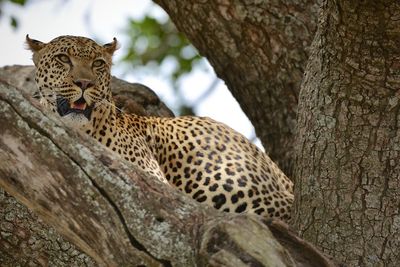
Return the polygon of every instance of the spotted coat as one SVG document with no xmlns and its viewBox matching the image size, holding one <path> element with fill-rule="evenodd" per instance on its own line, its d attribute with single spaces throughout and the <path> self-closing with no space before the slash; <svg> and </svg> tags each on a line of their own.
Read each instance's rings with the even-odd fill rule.
<svg viewBox="0 0 400 267">
<path fill-rule="evenodd" d="M 37 68 L 35 79 L 39 89 L 42 104 L 60 116 L 63 121 L 87 133 L 121 157 L 151 174 L 158 179 L 175 187 L 199 202 L 205 203 L 223 211 L 239 213 L 246 212 L 259 214 L 266 217 L 275 217 L 285 219 L 290 218 L 290 209 L 293 202 L 293 184 L 270 158 L 243 136 L 227 126 L 209 118 L 189 116 L 169 118 L 148 117 L 122 113 L 116 109 L 112 99 L 110 84 L 110 71 L 112 63 L 112 55 L 117 47 L 117 41 L 101 46 L 86 37 L 62 36 L 46 43 L 31 39 L 27 36 L 28 47 L 33 51 L 33 60 Z"/>
</svg>

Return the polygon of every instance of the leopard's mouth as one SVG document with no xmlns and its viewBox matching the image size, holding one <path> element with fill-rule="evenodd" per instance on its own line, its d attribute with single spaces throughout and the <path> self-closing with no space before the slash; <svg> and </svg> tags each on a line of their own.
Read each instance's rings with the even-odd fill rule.
<svg viewBox="0 0 400 267">
<path fill-rule="evenodd" d="M 61 117 L 65 116 L 71 113 L 74 113 L 83 114 L 89 121 L 90 119 L 93 108 L 93 106 L 88 106 L 84 98 L 82 97 L 76 101 L 70 104 L 68 100 L 63 97 L 58 97 L 56 103 L 57 101 L 57 111 Z"/>
</svg>

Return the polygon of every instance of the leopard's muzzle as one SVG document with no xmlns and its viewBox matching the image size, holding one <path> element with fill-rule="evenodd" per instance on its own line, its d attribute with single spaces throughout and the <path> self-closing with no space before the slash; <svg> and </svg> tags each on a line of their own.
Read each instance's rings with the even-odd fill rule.
<svg viewBox="0 0 400 267">
<path fill-rule="evenodd" d="M 58 96 L 56 101 L 57 105 L 57 111 L 61 117 L 65 116 L 71 113 L 83 114 L 88 120 L 90 120 L 92 111 L 93 110 L 93 106 L 88 106 L 84 98 L 82 97 L 76 101 L 71 104 L 69 102 L 67 99 L 61 96 Z"/>
</svg>

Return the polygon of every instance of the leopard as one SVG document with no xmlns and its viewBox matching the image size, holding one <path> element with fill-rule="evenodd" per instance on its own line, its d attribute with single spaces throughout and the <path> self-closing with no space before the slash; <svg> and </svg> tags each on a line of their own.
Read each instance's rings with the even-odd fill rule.
<svg viewBox="0 0 400 267">
<path fill-rule="evenodd" d="M 177 189 L 195 200 L 225 212 L 257 214 L 270 219 L 277 218 L 286 221 L 290 219 L 290 211 L 294 200 L 293 183 L 271 159 L 268 155 L 242 135 L 225 124 L 207 117 L 191 116 L 163 117 L 128 114 L 118 109 L 115 105 L 110 84 L 113 53 L 120 47 L 117 39 L 103 45 L 97 43 L 90 38 L 66 35 L 55 38 L 47 43 L 33 39 L 26 35 L 27 48 L 32 51 L 32 59 L 35 66 L 35 79 L 41 104 L 67 125 L 91 136 L 108 149 L 109 153 L 119 154 L 120 158 L 133 164 L 151 177 Z"/>
</svg>

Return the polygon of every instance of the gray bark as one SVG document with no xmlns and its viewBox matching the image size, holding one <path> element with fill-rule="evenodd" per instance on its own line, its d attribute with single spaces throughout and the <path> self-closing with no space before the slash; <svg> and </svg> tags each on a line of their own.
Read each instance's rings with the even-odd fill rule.
<svg viewBox="0 0 400 267">
<path fill-rule="evenodd" d="M 308 48 L 311 43 L 316 27 L 317 0 L 305 0 L 287 1 L 283 0 L 263 1 L 208 1 L 174 0 L 154 0 L 162 6 L 180 31 L 184 33 L 201 54 L 207 58 L 220 78 L 225 81 L 227 86 L 255 127 L 257 133 L 270 157 L 277 163 L 290 178 L 292 172 L 294 143 L 298 96 L 302 79 L 308 56 Z"/>
<path fill-rule="evenodd" d="M 24 247 L 18 250 L 18 246 L 27 246 L 32 258 L 24 257 L 31 265 L 48 266 L 88 265 L 107 266 L 336 266 L 311 245 L 300 239 L 280 221 L 268 221 L 268 226 L 257 216 L 236 216 L 222 213 L 197 203 L 164 184 L 158 182 L 147 174 L 137 171 L 135 167 L 109 152 L 90 137 L 70 130 L 55 117 L 47 117 L 40 109 L 26 83 L 31 82 L 20 73 L 29 73 L 25 67 L 17 71 L 7 68 L 8 73 L 19 73 L 14 77 L 24 89 L 18 89 L 1 79 L 0 88 L 0 187 L 8 193 L 3 195 L 9 200 L 9 194 L 15 197 L 38 216 L 43 223 L 38 230 L 33 227 L 39 220 L 29 212 L 20 213 L 20 204 L 14 202 L 11 207 L 18 210 L 13 218 L 6 214 L 0 224 L 7 234 L 0 236 L 0 244 L 6 244 L 15 237 L 17 241 L 13 248 L 6 247 L 0 258 L 1 264 L 27 264 L 18 260 Z M 50 247 L 35 247 L 35 242 L 20 242 L 20 231 L 15 231 L 19 219 L 27 220 L 26 225 L 33 237 L 47 239 Z M 33 261 L 34 255 L 46 255 Z M 80 259 L 71 259 L 74 252 Z M 75 247 L 90 257 L 77 252 Z M 161 104 L 155 100 L 156 107 Z M 9 75 L 7 81 L 13 81 Z"/>
<path fill-rule="evenodd" d="M 53 228 L 48 226 L 33 213 L 20 203 L 13 197 L 0 188 L 0 266 L 4 267 L 23 266 L 96 266 L 93 260 L 59 235 Z"/>
<path fill-rule="evenodd" d="M 398 163 L 400 158 L 399 99 L 400 77 L 400 1 L 323 1 L 318 31 L 311 50 L 312 51 L 300 97 L 297 143 L 297 163 L 295 169 L 295 224 L 302 236 L 311 241 L 330 254 L 351 266 L 400 266 L 400 216 L 399 212 L 400 198 L 400 167 Z"/>
</svg>

